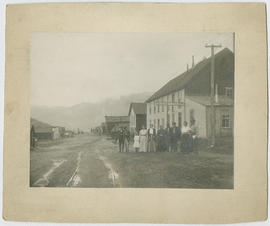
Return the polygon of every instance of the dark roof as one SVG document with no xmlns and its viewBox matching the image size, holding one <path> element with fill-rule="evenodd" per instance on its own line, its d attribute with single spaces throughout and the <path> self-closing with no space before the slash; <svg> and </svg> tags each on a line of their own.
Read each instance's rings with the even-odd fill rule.
<svg viewBox="0 0 270 226">
<path fill-rule="evenodd" d="M 31 128 L 33 126 L 36 134 L 37 133 L 50 133 L 54 132 L 52 130 L 54 127 L 49 124 L 39 121 L 33 118 L 31 118 L 30 121 Z"/>
<path fill-rule="evenodd" d="M 205 106 L 209 106 L 211 105 L 211 101 L 210 96 L 186 96 L 186 98 L 198 103 Z M 218 102 L 213 105 L 218 106 L 233 106 L 234 102 L 232 98 L 225 96 L 218 96 Z"/>
<path fill-rule="evenodd" d="M 197 75 L 205 68 L 211 63 L 211 57 L 210 57 L 203 60 L 187 71 L 174 78 L 171 80 L 156 92 L 145 102 L 149 102 L 154 100 L 163 96 L 165 96 L 171 93 L 182 89 Z M 233 55 L 232 51 L 227 48 L 225 48 L 216 54 L 215 53 L 215 58 L 224 57 L 222 56 L 229 55 Z"/>
<path fill-rule="evenodd" d="M 141 115 L 146 114 L 147 110 L 146 112 L 146 103 L 131 103 L 130 106 L 128 115 L 130 115 L 130 114 L 132 108 L 133 110 L 136 115 L 139 114 Z"/>
<path fill-rule="evenodd" d="M 105 116 L 105 121 L 108 122 L 129 122 L 129 116 Z"/>
</svg>

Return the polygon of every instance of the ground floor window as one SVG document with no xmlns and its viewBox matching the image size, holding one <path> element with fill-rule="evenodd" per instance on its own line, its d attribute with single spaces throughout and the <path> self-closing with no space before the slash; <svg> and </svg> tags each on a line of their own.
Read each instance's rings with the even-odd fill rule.
<svg viewBox="0 0 270 226">
<path fill-rule="evenodd" d="M 226 114 L 222 114 L 222 118 L 221 123 L 222 123 L 221 127 L 224 128 L 230 128 L 230 116 L 227 112 Z"/>
</svg>

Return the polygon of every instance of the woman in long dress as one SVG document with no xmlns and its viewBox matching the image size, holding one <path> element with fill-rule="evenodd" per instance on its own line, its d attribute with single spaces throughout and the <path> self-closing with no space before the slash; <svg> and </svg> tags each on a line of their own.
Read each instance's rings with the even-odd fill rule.
<svg viewBox="0 0 270 226">
<path fill-rule="evenodd" d="M 151 124 L 149 130 L 148 128 L 147 138 L 148 144 L 147 151 L 150 152 L 155 152 L 156 150 L 156 131 L 154 127 L 153 128 L 153 124 Z"/>
<path fill-rule="evenodd" d="M 143 125 L 142 128 L 139 133 L 139 136 L 140 140 L 139 138 L 140 148 L 140 152 L 146 152 L 147 150 L 147 131 Z"/>
<path fill-rule="evenodd" d="M 137 132 L 135 132 L 134 138 L 134 142 L 133 147 L 135 148 L 135 152 L 138 152 L 140 147 L 140 138 Z"/>
<path fill-rule="evenodd" d="M 190 136 L 191 131 L 190 127 L 189 127 L 187 122 L 185 121 L 181 131 L 182 135 L 181 136 L 181 149 L 182 153 L 189 153 L 191 151 L 192 145 L 192 141 L 191 134 Z"/>
</svg>

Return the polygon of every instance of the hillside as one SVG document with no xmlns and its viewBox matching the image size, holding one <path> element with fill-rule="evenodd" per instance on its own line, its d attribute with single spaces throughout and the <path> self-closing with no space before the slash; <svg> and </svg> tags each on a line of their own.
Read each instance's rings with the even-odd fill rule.
<svg viewBox="0 0 270 226">
<path fill-rule="evenodd" d="M 104 121 L 104 115 L 128 115 L 129 104 L 132 102 L 144 102 L 153 93 L 146 93 L 134 94 L 126 96 L 123 96 L 118 99 L 107 99 L 103 101 L 95 103 L 83 103 L 79 104 L 69 107 L 59 107 L 37 106 L 31 106 L 31 117 L 50 124 L 53 125 L 62 126 L 66 127 L 70 129 L 74 129 L 79 128 L 84 130 L 88 130 L 92 127 L 99 125 Z"/>
</svg>

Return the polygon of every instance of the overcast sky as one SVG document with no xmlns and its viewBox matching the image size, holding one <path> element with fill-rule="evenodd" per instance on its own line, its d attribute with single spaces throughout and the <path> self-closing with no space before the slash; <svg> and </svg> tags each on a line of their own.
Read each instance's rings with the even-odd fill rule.
<svg viewBox="0 0 270 226">
<path fill-rule="evenodd" d="M 33 33 L 31 44 L 31 105 L 63 106 L 69 106 L 85 102 L 96 102 L 110 97 L 117 98 L 122 95 L 126 95 L 143 92 L 155 91 L 171 79 L 185 71 L 187 63 L 191 64 L 193 54 L 195 57 L 195 63 L 210 55 L 210 49 L 203 46 L 208 43 L 221 44 L 223 48 L 227 47 L 233 51 L 233 34 L 201 33 L 59 33 Z"/>
</svg>

